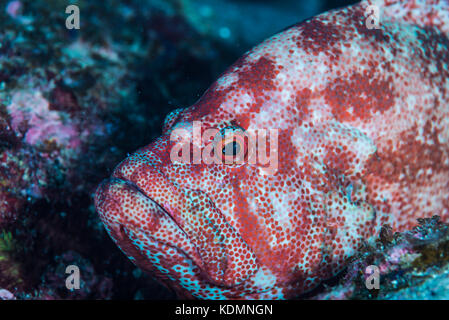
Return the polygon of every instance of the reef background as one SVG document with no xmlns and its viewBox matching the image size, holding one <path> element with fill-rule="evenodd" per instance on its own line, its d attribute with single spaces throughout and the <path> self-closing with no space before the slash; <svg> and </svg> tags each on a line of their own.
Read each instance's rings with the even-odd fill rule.
<svg viewBox="0 0 449 320">
<path fill-rule="evenodd" d="M 192 105 L 221 73 L 247 50 L 278 31 L 321 12 L 358 1 L 252 0 L 116 0 L 98 1 L 28 0 L 0 0 L 0 299 L 175 299 L 175 295 L 135 267 L 108 237 L 94 209 L 92 196 L 96 187 L 126 155 L 147 144 L 160 133 L 164 117 L 171 110 Z M 448 227 L 436 218 L 421 221 L 419 227 L 406 233 L 393 235 L 387 227 L 375 247 L 367 246 L 342 274 L 303 297 L 316 299 L 379 298 L 447 298 L 449 268 L 446 255 L 449 236 Z M 382 285 L 380 290 L 367 290 L 364 285 L 366 265 L 381 265 Z M 75 3 L 80 9 L 81 28 L 77 31 L 65 28 L 65 7 Z M 78 265 L 81 273 L 81 289 L 70 291 L 65 286 L 67 265 Z"/>
</svg>

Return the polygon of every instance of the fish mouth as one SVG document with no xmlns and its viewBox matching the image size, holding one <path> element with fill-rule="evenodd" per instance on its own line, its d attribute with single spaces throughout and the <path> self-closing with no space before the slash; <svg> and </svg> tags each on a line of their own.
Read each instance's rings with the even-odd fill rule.
<svg viewBox="0 0 449 320">
<path fill-rule="evenodd" d="M 135 160 L 128 159 L 125 166 L 119 165 L 114 172 L 112 177 L 101 184 L 96 192 L 95 205 L 108 232 L 122 250 L 135 261 L 154 261 L 163 262 L 165 271 L 169 269 L 168 265 L 174 261 L 184 261 L 188 260 L 199 268 L 196 275 L 208 283 L 228 287 L 240 284 L 256 272 L 258 268 L 255 254 L 238 232 L 229 224 L 219 208 L 215 207 L 213 200 L 204 191 L 181 188 L 171 181 L 159 168 L 146 164 L 135 166 Z"/>
<path fill-rule="evenodd" d="M 180 190 L 167 178 L 151 167 L 149 170 L 139 170 L 130 175 L 124 175 L 116 171 L 111 178 L 104 180 L 96 190 L 95 199 L 95 207 L 109 235 L 128 257 L 133 257 L 133 261 L 144 270 L 154 271 L 154 267 L 149 262 L 152 256 L 164 254 L 169 250 L 177 255 L 182 260 L 188 259 L 201 268 L 201 259 L 189 236 L 176 218 L 179 208 L 164 201 L 164 194 L 160 194 L 161 190 L 156 188 L 153 181 L 144 179 L 156 174 L 166 187 L 175 190 Z M 148 246 L 151 250 L 141 250 L 142 245 Z M 142 265 L 141 261 L 147 261 Z M 180 196 L 175 194 L 171 197 Z"/>
<path fill-rule="evenodd" d="M 115 177 L 114 176 L 103 181 L 97 189 L 95 196 L 95 207 L 102 221 L 105 225 L 116 229 L 134 230 L 141 229 L 154 234 L 161 231 L 161 227 L 165 224 L 170 224 L 172 228 L 175 227 L 187 237 L 183 228 L 176 220 L 173 213 L 173 210 L 156 199 L 152 197 L 133 180 Z M 159 239 L 162 241 L 166 239 Z"/>
<path fill-rule="evenodd" d="M 122 179 L 118 179 L 123 183 L 124 183 L 129 186 L 129 188 L 133 190 L 137 193 L 144 197 L 147 201 L 151 201 L 154 205 L 157 210 L 155 210 L 155 213 L 164 215 L 168 217 L 173 220 L 173 222 L 177 224 L 180 229 L 183 230 L 183 228 L 178 224 L 174 218 L 173 214 L 170 209 L 150 196 L 134 182 L 130 180 Z"/>
</svg>

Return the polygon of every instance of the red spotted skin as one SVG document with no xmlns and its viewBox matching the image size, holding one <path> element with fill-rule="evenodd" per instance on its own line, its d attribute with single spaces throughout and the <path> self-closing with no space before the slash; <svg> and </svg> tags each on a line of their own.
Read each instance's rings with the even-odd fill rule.
<svg viewBox="0 0 449 320">
<path fill-rule="evenodd" d="M 378 235 L 381 226 L 389 223 L 397 232 L 413 227 L 417 218 L 439 214 L 446 222 L 449 217 L 449 71 L 448 6 L 446 1 L 377 1 L 382 11 L 380 29 L 366 29 L 364 13 L 368 2 L 322 14 L 273 36 L 247 53 L 226 71 L 193 106 L 173 113 L 167 118 L 162 136 L 124 160 L 97 190 L 96 207 L 111 237 L 132 261 L 178 292 L 181 297 L 207 299 L 281 299 L 295 297 L 315 287 L 323 280 L 337 274 L 364 241 L 369 241 Z M 170 133 L 177 127 L 192 133 L 192 121 L 201 121 L 203 128 L 221 128 L 234 124 L 246 130 L 275 128 L 279 130 L 279 170 L 273 175 L 263 175 L 260 165 L 192 164 L 172 163 L 169 153 L 175 142 L 170 141 Z"/>
</svg>

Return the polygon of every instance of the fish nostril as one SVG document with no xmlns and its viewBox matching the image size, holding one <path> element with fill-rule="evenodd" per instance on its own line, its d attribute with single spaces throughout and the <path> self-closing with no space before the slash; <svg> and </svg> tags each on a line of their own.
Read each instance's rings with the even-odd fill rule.
<svg viewBox="0 0 449 320">
<path fill-rule="evenodd" d="M 166 117 L 164 121 L 163 128 L 162 132 L 166 133 L 176 122 L 184 109 L 183 108 L 179 108 L 170 112 Z"/>
</svg>

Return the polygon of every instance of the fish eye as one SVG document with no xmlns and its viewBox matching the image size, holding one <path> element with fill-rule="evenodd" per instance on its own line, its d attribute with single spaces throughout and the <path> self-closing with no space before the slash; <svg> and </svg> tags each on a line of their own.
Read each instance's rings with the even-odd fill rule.
<svg viewBox="0 0 449 320">
<path fill-rule="evenodd" d="M 241 148 L 242 149 L 240 144 L 236 141 L 233 141 L 228 143 L 223 147 L 222 151 L 223 155 L 228 156 L 237 156 L 240 152 Z"/>
<path fill-rule="evenodd" d="M 244 130 L 237 126 L 225 127 L 227 128 L 222 129 L 216 138 L 215 152 L 215 156 L 219 158 L 220 162 L 227 164 L 243 164 L 246 156 L 247 150 L 247 143 Z"/>
</svg>

